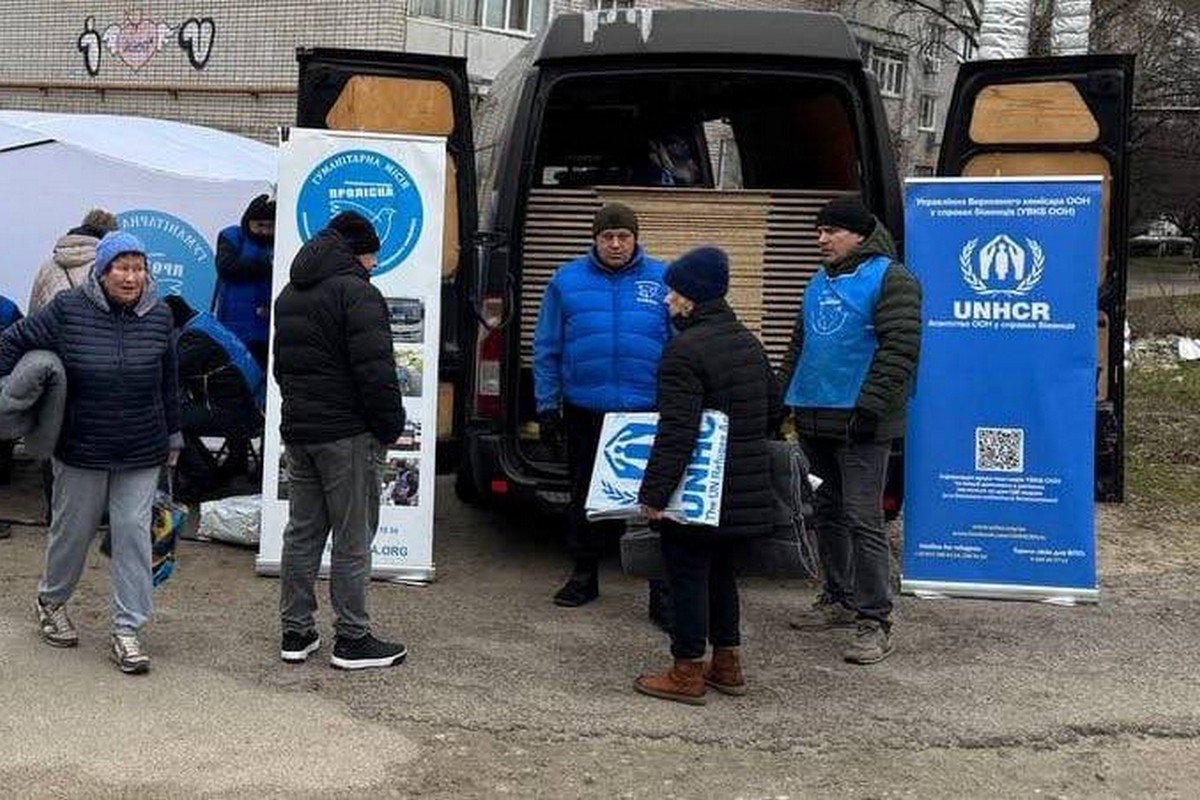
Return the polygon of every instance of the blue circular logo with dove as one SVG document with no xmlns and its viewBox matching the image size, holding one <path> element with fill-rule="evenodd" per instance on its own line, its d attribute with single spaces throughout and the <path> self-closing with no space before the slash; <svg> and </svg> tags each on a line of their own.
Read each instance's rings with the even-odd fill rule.
<svg viewBox="0 0 1200 800">
<path fill-rule="evenodd" d="M 311 171 L 301 188 L 297 209 L 297 221 L 302 240 L 307 241 L 327 225 L 334 216 L 346 211 L 357 212 L 373 224 L 381 244 L 374 275 L 381 275 L 401 265 L 415 248 L 422 230 L 424 213 L 419 191 L 408 172 L 393 160 L 377 152 L 366 150 L 352 150 L 338 153 L 324 160 Z"/>
<path fill-rule="evenodd" d="M 158 296 L 181 295 L 193 309 L 207 309 L 211 304 L 216 281 L 214 253 L 204 236 L 185 220 L 166 212 L 153 209 L 132 209 L 117 214 L 121 229 L 138 237 L 146 248 L 148 266 L 158 284 Z"/>
</svg>

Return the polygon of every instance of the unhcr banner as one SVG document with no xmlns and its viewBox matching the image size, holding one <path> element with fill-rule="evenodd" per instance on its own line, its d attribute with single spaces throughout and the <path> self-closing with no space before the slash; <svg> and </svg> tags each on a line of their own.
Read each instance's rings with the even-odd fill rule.
<svg viewBox="0 0 1200 800">
<path fill-rule="evenodd" d="M 584 512 L 589 520 L 642 518 L 642 511 L 637 499 L 656 436 L 659 416 L 656 412 L 610 412 L 605 414 Z M 682 480 L 668 501 L 663 515 L 682 524 L 719 526 L 728 435 L 728 417 L 721 411 L 705 410 L 702 415 L 696 444 Z"/>
<path fill-rule="evenodd" d="M 381 244 L 371 281 L 382 293 L 388 310 L 393 360 L 407 418 L 399 439 L 385 444 L 380 453 L 379 522 L 372 548 L 372 577 L 421 582 L 434 579 L 433 538 L 437 397 L 446 144 L 444 138 L 327 131 L 296 128 L 280 148 L 273 297 L 277 298 L 289 279 L 289 267 L 302 245 L 323 229 L 334 215 L 353 210 L 372 221 Z M 289 476 L 279 429 L 282 403 L 278 385 L 271 379 L 268 385 L 264 454 L 262 524 L 257 568 L 260 573 L 278 574 L 290 497 Z M 327 541 L 322 569 L 328 569 L 332 540 Z"/>
<path fill-rule="evenodd" d="M 915 394 L 910 405 L 905 457 L 906 499 L 902 590 L 910 593 L 1095 602 L 1098 597 L 1093 509 L 1095 400 L 1097 375 L 1096 284 L 1101 236 L 1101 178 L 929 179 L 906 182 L 906 260 L 923 288 L 923 342 Z"/>
</svg>

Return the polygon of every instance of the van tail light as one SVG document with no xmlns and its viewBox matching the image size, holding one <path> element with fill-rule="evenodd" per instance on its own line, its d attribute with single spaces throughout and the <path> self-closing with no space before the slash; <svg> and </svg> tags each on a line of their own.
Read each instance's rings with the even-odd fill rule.
<svg viewBox="0 0 1200 800">
<path fill-rule="evenodd" d="M 481 417 L 494 418 L 499 416 L 501 408 L 500 397 L 501 375 L 505 342 L 503 330 L 497 327 L 503 318 L 504 307 L 503 298 L 499 296 L 486 296 L 482 304 L 483 317 L 486 323 L 480 325 L 477 342 L 475 382 L 475 413 Z"/>
</svg>

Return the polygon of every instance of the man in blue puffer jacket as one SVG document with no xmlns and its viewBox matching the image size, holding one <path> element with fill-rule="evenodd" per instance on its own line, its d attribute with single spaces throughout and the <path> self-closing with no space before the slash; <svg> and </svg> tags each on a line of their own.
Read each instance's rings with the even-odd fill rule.
<svg viewBox="0 0 1200 800">
<path fill-rule="evenodd" d="M 584 605 L 598 597 L 598 563 L 604 536 L 587 523 L 584 507 L 604 414 L 611 411 L 646 411 L 655 409 L 658 370 L 663 348 L 671 335 L 663 281 L 665 264 L 648 256 L 637 241 L 638 221 L 634 210 L 620 204 L 608 204 L 597 213 L 593 225 L 594 245 L 585 255 L 560 267 L 547 286 L 534 337 L 534 378 L 537 409 L 543 441 L 555 445 L 564 431 L 571 483 L 568 546 L 575 563 L 572 576 L 553 598 L 557 605 L 571 607 Z"/>
<path fill-rule="evenodd" d="M 216 259 L 218 281 L 213 302 L 213 314 L 221 324 L 230 329 L 248 348 L 262 370 L 266 368 L 271 302 L 274 229 L 276 205 L 265 193 L 254 198 L 245 211 L 240 224 L 225 228 L 218 236 Z"/>
</svg>

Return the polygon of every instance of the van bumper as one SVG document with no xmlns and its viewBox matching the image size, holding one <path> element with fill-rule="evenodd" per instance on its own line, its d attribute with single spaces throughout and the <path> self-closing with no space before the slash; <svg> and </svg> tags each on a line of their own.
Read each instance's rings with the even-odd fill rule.
<svg viewBox="0 0 1200 800">
<path fill-rule="evenodd" d="M 520 455 L 515 437 L 491 431 L 468 431 L 464 438 L 465 450 L 460 479 L 468 482 L 476 497 L 489 506 L 518 509 L 535 508 L 543 512 L 558 513 L 564 510 L 570 499 L 570 485 L 564 473 L 561 477 L 534 474 Z"/>
</svg>

